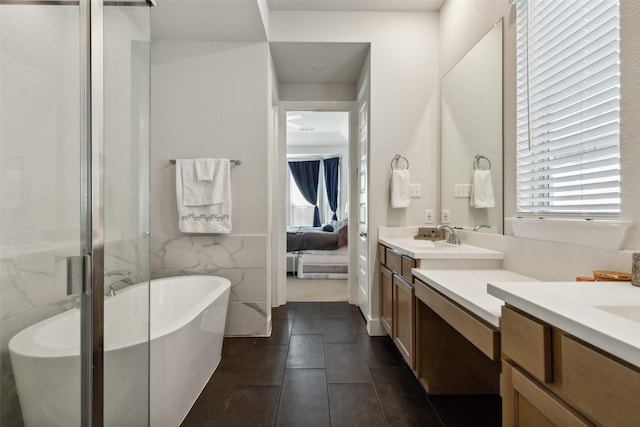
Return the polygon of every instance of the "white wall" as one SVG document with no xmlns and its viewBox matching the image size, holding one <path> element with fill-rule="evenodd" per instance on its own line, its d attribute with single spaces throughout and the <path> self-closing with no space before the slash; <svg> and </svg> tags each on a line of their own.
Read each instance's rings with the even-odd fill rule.
<svg viewBox="0 0 640 427">
<path fill-rule="evenodd" d="M 152 42 L 152 118 L 151 177 L 152 181 L 151 268 L 154 277 L 190 274 L 212 274 L 228 277 L 232 283 L 227 329 L 228 335 L 262 335 L 267 333 L 268 299 L 267 241 L 269 204 L 268 153 L 271 99 L 268 48 L 267 43 L 238 42 L 162 42 Z M 175 168 L 168 163 L 170 158 L 222 157 L 241 160 L 242 164 L 231 168 L 232 204 L 232 231 L 230 235 L 185 235 L 178 232 L 175 187 Z"/>
<path fill-rule="evenodd" d="M 438 13 L 340 12 L 296 12 L 270 11 L 270 42 L 367 42 L 371 44 L 370 89 L 370 172 L 369 179 L 370 201 L 369 205 L 370 245 L 370 294 L 378 294 L 378 278 L 375 259 L 376 231 L 378 226 L 395 226 L 424 223 L 424 209 L 435 209 L 439 198 L 439 164 L 440 94 L 438 56 Z M 396 153 L 406 156 L 411 162 L 411 181 L 422 185 L 422 198 L 412 199 L 410 208 L 394 210 L 389 207 L 389 185 L 390 161 Z M 378 306 L 373 303 L 370 318 L 378 319 Z"/>
</svg>

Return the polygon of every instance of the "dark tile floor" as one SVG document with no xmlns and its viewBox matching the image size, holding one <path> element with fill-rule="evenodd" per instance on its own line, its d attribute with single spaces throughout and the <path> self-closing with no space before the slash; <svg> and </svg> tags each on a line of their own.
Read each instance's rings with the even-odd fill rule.
<svg viewBox="0 0 640 427">
<path fill-rule="evenodd" d="M 289 303 L 273 310 L 273 332 L 270 338 L 225 338 L 222 361 L 183 423 L 183 427 L 202 426 L 270 426 L 279 425 L 302 426 L 378 426 L 497 427 L 501 425 L 499 396 L 427 396 L 389 337 L 369 337 L 366 332 L 366 324 L 358 308 L 345 303 Z"/>
</svg>

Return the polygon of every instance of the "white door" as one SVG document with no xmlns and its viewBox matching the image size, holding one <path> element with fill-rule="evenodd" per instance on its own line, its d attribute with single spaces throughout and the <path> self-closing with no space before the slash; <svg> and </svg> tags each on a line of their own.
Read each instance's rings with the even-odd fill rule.
<svg viewBox="0 0 640 427">
<path fill-rule="evenodd" d="M 358 304 L 363 314 L 368 318 L 369 316 L 369 291 L 368 268 L 368 104 L 366 98 L 359 100 L 358 109 L 358 157 L 359 161 L 358 174 L 358 233 Z"/>
</svg>

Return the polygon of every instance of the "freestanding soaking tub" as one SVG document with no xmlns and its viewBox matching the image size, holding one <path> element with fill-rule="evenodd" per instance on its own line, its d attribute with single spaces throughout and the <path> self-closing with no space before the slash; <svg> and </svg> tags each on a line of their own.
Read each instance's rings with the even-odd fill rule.
<svg viewBox="0 0 640 427">
<path fill-rule="evenodd" d="M 118 426 L 145 424 L 148 416 L 151 426 L 179 426 L 220 362 L 230 288 L 228 279 L 211 276 L 182 276 L 151 281 L 150 294 L 147 282 L 131 286 L 105 299 L 104 407 L 105 425 Z M 72 309 L 30 326 L 13 337 L 9 344 L 9 348 L 25 425 L 31 427 L 80 425 L 80 310 Z"/>
</svg>

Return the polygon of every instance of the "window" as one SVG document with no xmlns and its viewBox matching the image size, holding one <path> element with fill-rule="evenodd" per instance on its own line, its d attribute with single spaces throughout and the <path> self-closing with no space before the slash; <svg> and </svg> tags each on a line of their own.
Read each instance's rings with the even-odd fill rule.
<svg viewBox="0 0 640 427">
<path fill-rule="evenodd" d="M 313 224 L 314 210 L 314 206 L 307 202 L 304 198 L 297 186 L 290 171 L 288 172 L 289 178 L 289 225 L 296 226 L 308 226 Z M 319 200 L 319 207 L 321 205 Z"/>
<path fill-rule="evenodd" d="M 517 0 L 517 211 L 524 216 L 617 217 L 620 212 L 620 163 L 619 144 L 620 122 L 619 11 L 619 0 L 576 0 L 560 1 L 538 0 Z"/>
</svg>

